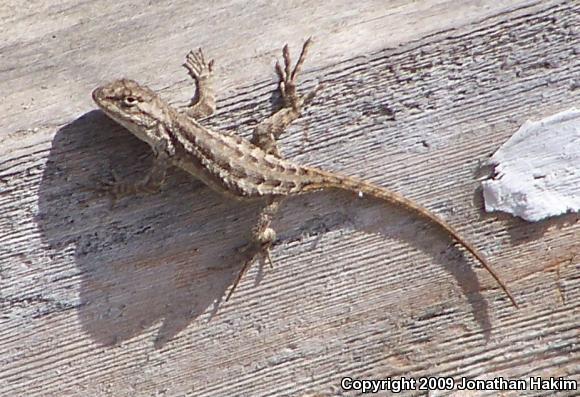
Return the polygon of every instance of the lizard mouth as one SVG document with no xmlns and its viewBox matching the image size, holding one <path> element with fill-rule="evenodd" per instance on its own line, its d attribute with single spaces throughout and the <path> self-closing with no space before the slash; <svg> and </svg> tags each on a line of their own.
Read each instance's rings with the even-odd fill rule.
<svg viewBox="0 0 580 397">
<path fill-rule="evenodd" d="M 93 90 L 92 95 L 93 100 L 98 104 L 100 105 L 101 101 L 103 88 L 101 87 L 97 87 L 97 88 Z"/>
<path fill-rule="evenodd" d="M 111 110 L 113 104 L 108 99 L 106 88 L 102 86 L 95 88 L 92 92 L 92 97 L 94 101 L 100 109 L 110 116 Z"/>
</svg>

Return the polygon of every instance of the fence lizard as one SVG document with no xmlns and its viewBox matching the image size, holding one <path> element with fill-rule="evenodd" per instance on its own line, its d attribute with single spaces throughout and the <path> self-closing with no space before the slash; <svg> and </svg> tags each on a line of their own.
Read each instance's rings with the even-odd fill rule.
<svg viewBox="0 0 580 397">
<path fill-rule="evenodd" d="M 279 79 L 278 86 L 282 100 L 282 107 L 255 127 L 251 141 L 233 134 L 216 132 L 201 125 L 197 120 L 212 114 L 216 108 L 212 84 L 214 60 L 206 62 L 202 49 L 188 53 L 184 66 L 196 83 L 195 94 L 185 112 L 179 112 L 163 100 L 152 90 L 130 79 L 119 79 L 95 89 L 92 94 L 94 100 L 104 113 L 150 145 L 155 157 L 154 165 L 147 175 L 136 183 L 126 183 L 115 179 L 105 184 L 104 189 L 116 198 L 131 194 L 157 192 L 162 185 L 168 168 L 174 166 L 183 169 L 213 189 L 229 197 L 240 200 L 262 199 L 265 205 L 252 232 L 252 239 L 242 251 L 246 253 L 246 259 L 226 298 L 228 300 L 245 272 L 254 261 L 261 258 L 271 261 L 269 250 L 277 235 L 271 227 L 271 221 L 285 197 L 326 189 L 344 189 L 360 196 L 367 195 L 400 206 L 438 225 L 475 257 L 493 277 L 517 308 L 516 301 L 496 272 L 478 250 L 461 236 L 454 228 L 425 208 L 397 193 L 364 181 L 297 164 L 281 157 L 276 141 L 289 124 L 300 117 L 302 108 L 314 98 L 317 89 L 301 97 L 297 92 L 296 82 L 312 42 L 309 38 L 304 44 L 298 60 L 293 69 L 287 44 L 283 49 L 283 67 L 278 61 L 274 67 Z"/>
</svg>

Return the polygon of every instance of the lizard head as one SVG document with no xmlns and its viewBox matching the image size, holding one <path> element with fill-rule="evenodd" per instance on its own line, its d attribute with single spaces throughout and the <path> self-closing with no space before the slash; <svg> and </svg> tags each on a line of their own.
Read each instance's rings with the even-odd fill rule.
<svg viewBox="0 0 580 397">
<path fill-rule="evenodd" d="M 156 125 L 159 119 L 163 119 L 166 106 L 156 93 L 147 87 L 139 85 L 137 82 L 127 79 L 120 79 L 96 88 L 92 93 L 93 99 L 96 103 L 107 115 L 138 136 L 143 129 L 148 129 Z"/>
</svg>

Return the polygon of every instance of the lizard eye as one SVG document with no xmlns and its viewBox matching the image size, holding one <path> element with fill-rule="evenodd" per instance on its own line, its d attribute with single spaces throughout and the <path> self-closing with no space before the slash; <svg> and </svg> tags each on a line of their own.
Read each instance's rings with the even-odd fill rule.
<svg viewBox="0 0 580 397">
<path fill-rule="evenodd" d="M 137 99 L 135 97 L 131 96 L 128 96 L 124 98 L 124 104 L 128 106 L 133 106 L 137 103 Z"/>
</svg>

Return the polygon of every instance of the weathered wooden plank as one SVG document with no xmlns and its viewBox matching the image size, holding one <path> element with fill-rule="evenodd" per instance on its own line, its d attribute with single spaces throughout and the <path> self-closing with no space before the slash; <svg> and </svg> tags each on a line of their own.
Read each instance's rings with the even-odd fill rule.
<svg viewBox="0 0 580 397">
<path fill-rule="evenodd" d="M 578 215 L 535 224 L 484 212 L 477 179 L 489 172 L 479 166 L 525 119 L 539 118 L 577 103 L 580 74 L 579 6 L 572 2 L 517 1 L 503 7 L 491 2 L 405 2 L 363 1 L 353 10 L 352 2 L 337 1 L 265 6 L 223 1 L 213 5 L 183 1 L 138 7 L 128 2 L 36 2 L 34 8 L 0 12 L 3 42 L 0 61 L 0 138 L 0 345 L 0 395 L 200 395 L 302 395 L 309 391 L 341 396 L 340 379 L 435 376 L 526 379 L 531 376 L 579 378 L 578 342 L 579 272 Z M 277 221 L 280 239 L 273 252 L 276 269 L 253 267 L 229 304 L 220 303 L 239 268 L 234 249 L 243 244 L 259 207 L 227 202 L 176 170 L 162 194 L 123 201 L 113 209 L 82 187 L 114 168 L 133 178 L 148 166 L 147 148 L 92 108 L 89 92 L 99 82 L 123 75 L 148 83 L 177 105 L 184 104 L 193 90 L 178 62 L 191 46 L 201 45 L 218 61 L 220 110 L 207 124 L 249 135 L 255 122 L 270 113 L 273 87 L 272 61 L 287 40 L 296 51 L 302 39 L 313 33 L 317 41 L 305 70 L 303 88 L 325 84 L 317 100 L 281 141 L 286 155 L 300 162 L 370 179 L 407 195 L 443 216 L 486 253 L 520 300 L 521 310 L 513 310 L 492 279 L 436 229 L 402 211 L 339 193 L 316 194 L 287 202 Z M 505 395 L 554 395 L 530 390 Z M 426 395 L 418 390 L 401 395 Z"/>
</svg>

